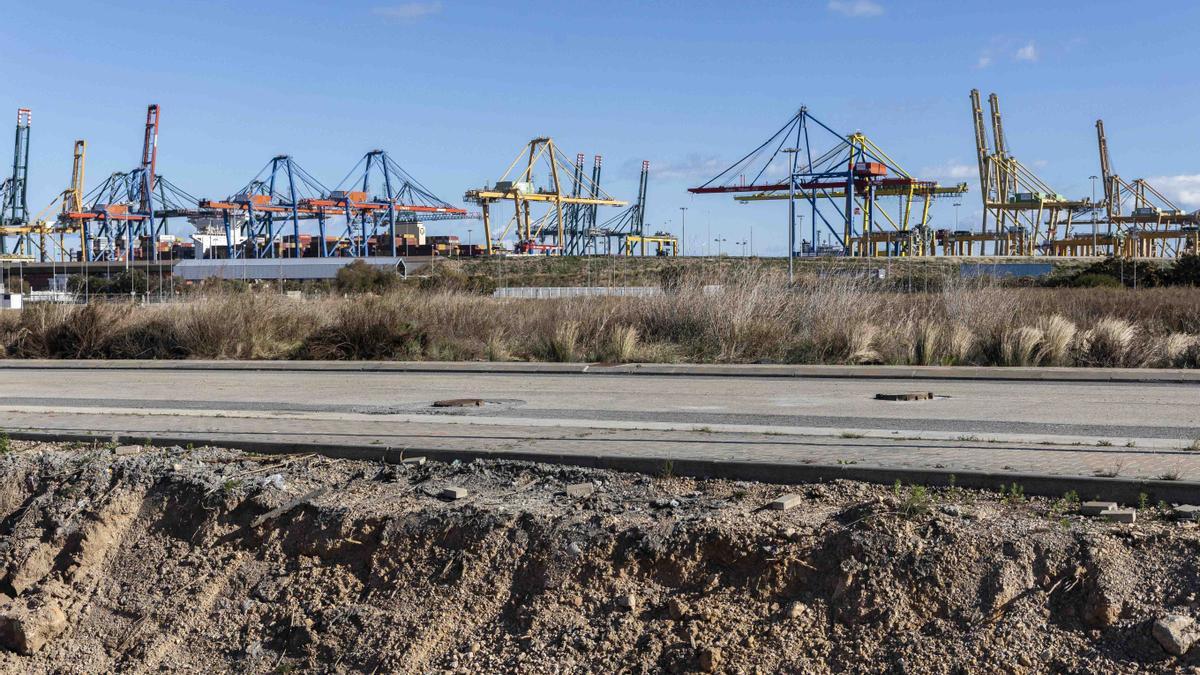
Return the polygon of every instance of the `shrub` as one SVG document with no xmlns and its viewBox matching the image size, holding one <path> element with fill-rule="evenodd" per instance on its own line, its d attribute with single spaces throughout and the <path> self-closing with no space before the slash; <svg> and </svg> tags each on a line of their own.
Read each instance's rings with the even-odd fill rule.
<svg viewBox="0 0 1200 675">
<path fill-rule="evenodd" d="M 421 357 L 429 343 L 428 335 L 409 319 L 397 305 L 381 298 L 368 298 L 362 301 L 343 305 L 331 322 L 312 331 L 303 342 L 296 354 L 301 358 L 323 360 L 365 360 L 388 359 L 407 360 Z"/>
<path fill-rule="evenodd" d="M 396 287 L 400 284 L 402 278 L 396 271 L 379 266 L 369 264 L 362 260 L 355 261 L 339 269 L 336 276 L 335 287 L 340 293 L 373 293 L 380 294 Z"/>
<path fill-rule="evenodd" d="M 1116 277 L 1107 274 L 1091 272 L 1085 272 L 1073 278 L 1069 282 L 1071 286 L 1079 288 L 1118 288 L 1122 286 L 1121 281 Z"/>
</svg>

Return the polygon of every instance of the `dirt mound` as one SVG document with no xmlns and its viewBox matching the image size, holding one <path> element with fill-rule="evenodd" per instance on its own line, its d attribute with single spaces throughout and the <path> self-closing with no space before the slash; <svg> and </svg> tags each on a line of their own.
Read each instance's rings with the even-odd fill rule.
<svg viewBox="0 0 1200 675">
<path fill-rule="evenodd" d="M 658 477 L 510 462 L 374 464 L 309 456 L 265 457 L 218 449 L 15 446 L 0 458 L 0 647 L 0 668 L 9 671 L 228 670 L 244 672 L 324 671 L 623 672 L 1113 672 L 1171 670 L 1200 663 L 1197 655 L 1170 656 L 1154 637 L 1153 622 L 1170 613 L 1178 640 L 1190 640 L 1189 617 L 1196 616 L 1198 531 L 1144 512 L 1138 525 L 1112 525 L 1066 515 L 1069 504 L 955 490 L 936 491 L 838 483 L 787 488 L 804 497 L 801 506 L 782 512 L 762 508 L 784 490 L 771 485 Z M 446 487 L 462 487 L 468 496 L 453 501 L 438 497 Z"/>
</svg>

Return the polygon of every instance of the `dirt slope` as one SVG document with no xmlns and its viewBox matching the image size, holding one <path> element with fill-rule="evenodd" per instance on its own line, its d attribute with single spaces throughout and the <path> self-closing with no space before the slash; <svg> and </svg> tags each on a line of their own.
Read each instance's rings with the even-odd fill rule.
<svg viewBox="0 0 1200 675">
<path fill-rule="evenodd" d="M 487 462 L 390 466 L 312 457 L 264 457 L 217 449 L 70 448 L 16 443 L 0 460 L 0 646 L 0 669 L 9 672 L 193 671 L 284 672 L 687 672 L 1129 672 L 1190 670 L 1198 655 L 1172 657 L 1151 636 L 1151 623 L 1165 613 L 1196 615 L 1198 531 L 1143 512 L 1138 525 L 1113 525 L 1062 514 L 1068 505 L 952 490 L 933 493 L 848 483 L 791 487 L 805 499 L 786 513 L 761 508 L 785 490 L 769 485 L 645 476 L 517 463 Z M 444 502 L 435 495 L 449 485 L 470 491 L 464 499 Z M 591 482 L 593 495 L 569 498 L 566 485 Z"/>
</svg>

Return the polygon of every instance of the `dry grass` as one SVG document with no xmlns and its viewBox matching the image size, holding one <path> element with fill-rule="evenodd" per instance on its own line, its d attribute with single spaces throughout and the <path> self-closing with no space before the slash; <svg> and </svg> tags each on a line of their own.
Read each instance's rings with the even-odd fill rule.
<svg viewBox="0 0 1200 675">
<path fill-rule="evenodd" d="M 35 305 L 21 312 L 0 314 L 0 345 L 5 356 L 50 358 L 389 359 L 829 363 L 1200 367 L 1200 289 L 1014 289 L 973 282 L 944 283 L 930 293 L 882 290 L 868 281 L 842 276 L 805 278 L 795 289 L 788 289 L 777 272 L 731 272 L 720 289 L 706 289 L 700 279 L 682 279 L 667 293 L 646 297 L 593 297 L 547 300 L 499 299 L 462 292 L 398 289 L 381 296 L 327 297 L 298 301 L 264 293 L 215 294 L 157 306 L 97 303 L 85 306 Z"/>
</svg>

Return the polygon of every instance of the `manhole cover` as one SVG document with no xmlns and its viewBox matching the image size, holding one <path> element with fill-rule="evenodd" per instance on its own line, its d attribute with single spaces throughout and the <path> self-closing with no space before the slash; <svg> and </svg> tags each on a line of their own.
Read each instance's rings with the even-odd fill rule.
<svg viewBox="0 0 1200 675">
<path fill-rule="evenodd" d="M 901 393 L 876 393 L 875 400 L 896 401 L 913 401 L 930 400 L 934 398 L 933 392 L 905 392 Z"/>
<path fill-rule="evenodd" d="M 451 408 L 474 407 L 480 407 L 484 405 L 485 400 L 477 398 L 462 398 L 460 399 L 448 399 L 436 401 L 432 405 L 436 408 Z"/>
</svg>

